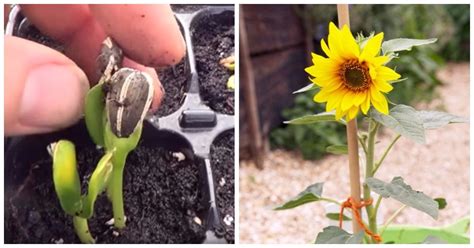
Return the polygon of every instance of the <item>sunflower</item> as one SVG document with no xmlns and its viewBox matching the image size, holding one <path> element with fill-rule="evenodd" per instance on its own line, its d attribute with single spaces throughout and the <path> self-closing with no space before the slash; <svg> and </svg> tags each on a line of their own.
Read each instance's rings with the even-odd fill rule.
<svg viewBox="0 0 474 248">
<path fill-rule="evenodd" d="M 380 112 L 387 115 L 389 112 L 387 100 L 384 94 L 390 92 L 393 88 L 389 81 L 399 79 L 400 75 L 388 67 L 384 66 L 389 60 L 389 56 L 379 56 L 379 53 L 384 34 L 380 33 L 368 39 L 368 40 L 362 48 L 356 41 L 346 24 L 340 31 L 332 21 L 329 25 L 328 46 L 322 38 L 321 43 L 321 47 L 328 58 L 312 53 L 312 59 L 313 65 L 304 70 L 312 76 L 311 81 L 322 89 L 314 96 L 313 101 L 321 103 L 327 102 L 326 107 L 327 112 L 335 110 L 336 119 L 339 120 L 344 117 L 348 121 L 356 117 L 360 109 L 366 115 L 371 105 Z"/>
</svg>

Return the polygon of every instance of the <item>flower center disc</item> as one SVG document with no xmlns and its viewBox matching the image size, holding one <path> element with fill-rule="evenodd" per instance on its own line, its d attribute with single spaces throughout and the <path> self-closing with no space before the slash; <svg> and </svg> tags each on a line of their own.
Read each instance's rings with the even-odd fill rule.
<svg viewBox="0 0 474 248">
<path fill-rule="evenodd" d="M 345 86 L 352 90 L 359 91 L 368 89 L 370 86 L 371 80 L 368 68 L 363 64 L 358 63 L 358 61 L 349 61 L 341 65 L 340 76 Z"/>
</svg>

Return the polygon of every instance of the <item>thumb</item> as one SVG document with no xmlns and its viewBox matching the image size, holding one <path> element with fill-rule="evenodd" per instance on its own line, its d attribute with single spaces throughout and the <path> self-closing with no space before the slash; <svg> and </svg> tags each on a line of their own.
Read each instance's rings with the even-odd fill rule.
<svg viewBox="0 0 474 248">
<path fill-rule="evenodd" d="M 5 135 L 16 135 L 49 132 L 69 126 L 78 120 L 82 114 L 85 95 L 89 87 L 86 75 L 72 61 L 62 54 L 43 45 L 20 38 L 9 36 L 5 36 L 5 126 Z"/>
</svg>

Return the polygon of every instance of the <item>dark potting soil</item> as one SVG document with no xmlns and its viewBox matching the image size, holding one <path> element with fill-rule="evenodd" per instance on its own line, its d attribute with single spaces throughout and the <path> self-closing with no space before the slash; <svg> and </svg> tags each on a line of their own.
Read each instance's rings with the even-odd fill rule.
<svg viewBox="0 0 474 248">
<path fill-rule="evenodd" d="M 207 5 L 199 4 L 171 4 L 171 9 L 172 7 L 173 12 L 178 13 L 185 13 L 194 12 L 203 8 L 207 7 Z"/>
<path fill-rule="evenodd" d="M 219 64 L 220 60 L 234 54 L 234 33 L 233 12 L 228 12 L 202 17 L 194 28 L 192 35 L 193 39 L 193 43 L 196 60 L 197 71 L 199 76 L 200 92 L 202 99 L 215 111 L 226 114 L 234 115 L 234 90 L 227 88 L 227 81 L 233 72 Z"/>
<path fill-rule="evenodd" d="M 211 147 L 211 164 L 214 175 L 216 188 L 216 200 L 222 222 L 225 228 L 225 239 L 230 243 L 234 243 L 235 238 L 234 235 L 234 222 L 235 218 L 234 207 L 234 132 L 226 132 L 218 137 Z"/>
<path fill-rule="evenodd" d="M 174 112 L 179 109 L 183 102 L 185 97 L 185 93 L 188 89 L 187 78 L 188 73 L 186 70 L 185 64 L 186 58 L 184 58 L 176 66 L 157 69 L 157 73 L 162 84 L 164 88 L 165 94 L 159 109 L 156 114 L 156 115 L 160 117 L 168 115 Z"/>
<path fill-rule="evenodd" d="M 197 165 L 188 159 L 179 162 L 172 155 L 170 151 L 157 147 L 139 147 L 129 155 L 125 169 L 124 178 L 124 202 L 127 219 L 126 228 L 120 231 L 120 236 L 114 236 L 114 229 L 105 224 L 112 216 L 111 205 L 104 193 L 96 200 L 94 216 L 89 220 L 90 230 L 98 243 L 202 243 L 205 237 L 205 229 L 195 221 L 196 213 L 203 209 L 200 199 L 199 174 Z M 28 171 L 27 166 L 31 166 L 27 179 L 22 187 L 11 188 L 7 183 L 5 207 L 5 243 L 80 243 L 73 229 L 72 218 L 63 212 L 55 193 L 52 180 L 51 159 L 46 158 L 29 165 L 13 164 L 13 170 L 9 174 L 6 170 L 6 177 L 14 177 L 21 174 L 16 170 L 24 170 Z M 94 148 L 88 147 L 77 147 L 78 152 L 77 157 L 83 188 L 85 188 L 86 182 L 102 153 Z"/>
</svg>

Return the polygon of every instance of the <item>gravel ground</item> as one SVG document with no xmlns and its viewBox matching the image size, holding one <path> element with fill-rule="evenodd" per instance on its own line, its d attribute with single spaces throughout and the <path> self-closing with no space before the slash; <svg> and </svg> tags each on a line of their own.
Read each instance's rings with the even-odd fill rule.
<svg viewBox="0 0 474 248">
<path fill-rule="evenodd" d="M 314 240 L 318 232 L 328 225 L 328 221 L 324 216 L 324 203 L 308 204 L 292 210 L 282 211 L 271 211 L 273 207 L 294 196 L 311 184 L 317 182 L 325 182 L 323 195 L 344 200 L 349 194 L 348 170 L 344 156 L 330 156 L 318 161 L 306 161 L 296 152 L 278 150 L 267 153 L 265 161 L 265 169 L 261 172 L 249 161 L 240 161 L 240 243 L 308 243 Z M 438 220 L 434 220 L 429 216 L 411 208 L 407 208 L 395 219 L 394 223 L 436 226 L 447 224 L 469 214 L 469 126 L 465 124 L 454 124 L 443 128 L 427 132 L 427 145 L 420 145 L 402 137 L 396 144 L 376 176 L 385 181 L 389 181 L 395 176 L 402 176 L 408 184 L 432 197 L 445 197 L 448 203 L 446 209 L 440 211 Z M 432 102 L 427 106 L 418 106 L 417 109 L 433 109 L 437 106 L 444 106 L 443 110 L 456 115 L 469 116 L 469 63 L 450 64 L 438 73 L 445 86 L 439 88 L 441 100 Z M 387 218 L 402 205 L 391 199 L 385 199 L 380 208 L 382 218 Z M 388 145 L 394 134 L 389 130 L 384 130 L 380 136 L 378 146 L 380 153 Z"/>
</svg>

